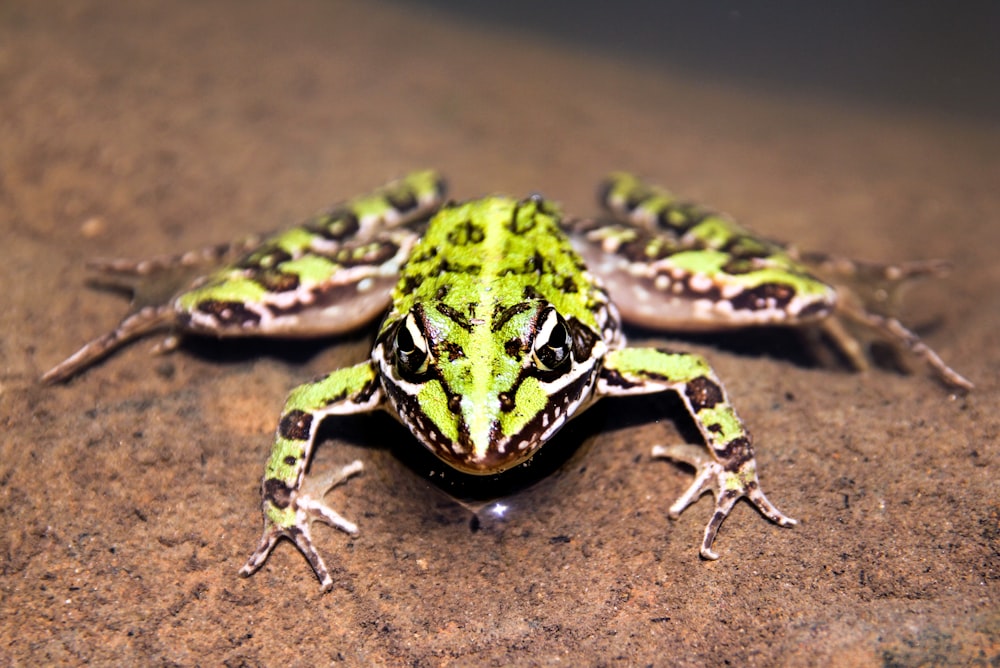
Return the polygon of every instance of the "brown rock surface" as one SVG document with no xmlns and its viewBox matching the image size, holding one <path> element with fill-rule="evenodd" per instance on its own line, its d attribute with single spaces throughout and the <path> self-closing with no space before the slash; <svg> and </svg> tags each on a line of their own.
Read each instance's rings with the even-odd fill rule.
<svg viewBox="0 0 1000 668">
<path fill-rule="evenodd" d="M 4 424 L 0 450 L 0 664 L 326 665 L 554 665 L 988 664 L 1000 658 L 1000 506 L 997 501 L 998 378 L 1000 374 L 1000 133 L 996 124 L 968 117 L 709 82 L 657 67 L 412 9 L 364 2 L 15 2 L 0 7 L 0 285 L 0 417 Z M 657 398 L 609 402 L 576 421 L 559 442 L 581 449 L 561 471 L 510 500 L 512 515 L 470 531 L 469 512 L 443 498 L 393 455 L 393 448 L 418 447 L 379 419 L 356 418 L 327 429 L 313 471 L 361 457 L 367 472 L 330 495 L 362 531 L 356 539 L 318 527 L 317 542 L 335 571 L 336 588 L 323 596 L 301 555 L 285 543 L 253 579 L 235 576 L 259 535 L 258 481 L 284 394 L 300 381 L 367 355 L 367 334 L 316 344 L 192 341 L 170 357 L 149 357 L 147 341 L 133 345 L 64 386 L 40 387 L 36 377 L 125 312 L 119 297 L 86 288 L 85 259 L 176 252 L 297 221 L 312 211 L 416 167 L 434 166 L 450 177 L 455 197 L 542 191 L 573 212 L 591 213 L 593 185 L 609 169 L 628 168 L 737 216 L 759 232 L 807 247 L 880 261 L 942 256 L 956 262 L 952 277 L 911 291 L 903 314 L 944 357 L 979 386 L 967 397 L 954 397 L 919 368 L 913 376 L 810 368 L 757 335 L 684 344 L 709 356 L 756 437 L 765 490 L 802 526 L 782 531 L 741 503 L 719 534 L 719 562 L 699 561 L 696 548 L 710 507 L 706 499 L 670 523 L 665 509 L 689 482 L 689 472 L 648 457 L 651 445 L 683 438 Z"/>
</svg>

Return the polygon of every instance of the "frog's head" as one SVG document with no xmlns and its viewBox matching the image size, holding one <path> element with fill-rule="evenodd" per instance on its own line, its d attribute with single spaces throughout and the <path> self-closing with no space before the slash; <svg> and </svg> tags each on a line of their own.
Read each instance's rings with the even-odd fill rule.
<svg viewBox="0 0 1000 668">
<path fill-rule="evenodd" d="M 498 304 L 471 304 L 464 313 L 442 302 L 419 304 L 382 328 L 373 356 L 379 366 L 388 402 L 399 418 L 428 449 L 453 468 L 467 473 L 485 475 L 503 471 L 529 459 L 565 422 L 589 400 L 606 344 L 574 318 L 564 318 L 553 305 L 542 299 L 532 299 L 505 306 Z"/>
</svg>

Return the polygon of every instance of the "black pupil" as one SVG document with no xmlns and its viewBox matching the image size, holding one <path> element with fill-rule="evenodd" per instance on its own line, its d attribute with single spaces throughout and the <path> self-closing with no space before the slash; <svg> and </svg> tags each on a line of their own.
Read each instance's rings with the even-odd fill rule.
<svg viewBox="0 0 1000 668">
<path fill-rule="evenodd" d="M 549 338 L 544 345 L 537 347 L 536 351 L 539 360 L 543 365 L 549 369 L 556 369 L 566 361 L 569 357 L 569 335 L 564 323 L 559 319 L 551 330 Z"/>
<path fill-rule="evenodd" d="M 552 331 L 547 346 L 558 349 L 565 348 L 568 342 L 568 333 L 564 324 L 560 320 Z"/>
<path fill-rule="evenodd" d="M 413 352 L 414 348 L 414 342 L 405 321 L 404 321 L 398 329 L 396 339 L 396 346 L 397 352 L 405 354 Z"/>
<path fill-rule="evenodd" d="M 397 330 L 395 341 L 395 347 L 397 366 L 402 372 L 416 373 L 422 365 L 426 357 L 426 353 L 418 348 L 415 343 L 405 319 Z"/>
</svg>

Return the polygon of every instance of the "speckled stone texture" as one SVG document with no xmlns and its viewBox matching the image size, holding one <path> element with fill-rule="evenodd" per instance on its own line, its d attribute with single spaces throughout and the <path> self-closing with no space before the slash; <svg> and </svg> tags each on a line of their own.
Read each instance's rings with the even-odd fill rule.
<svg viewBox="0 0 1000 668">
<path fill-rule="evenodd" d="M 1000 374 L 1000 129 L 987 119 L 709 79 L 642 61 L 409 7 L 363 2 L 12 1 L 0 5 L 0 314 L 0 509 L 0 664 L 293 665 L 986 665 L 1000 660 L 1000 507 L 997 500 L 998 378 Z M 772 501 L 803 524 L 780 530 L 741 502 L 719 534 L 717 563 L 701 562 L 696 549 L 711 505 L 704 499 L 673 523 L 665 510 L 690 481 L 691 472 L 649 457 L 651 445 L 691 439 L 691 426 L 676 403 L 655 397 L 606 401 L 573 423 L 553 445 L 569 458 L 558 471 L 509 499 L 505 518 L 472 514 L 435 490 L 441 467 L 405 453 L 418 445 L 381 415 L 328 423 L 312 469 L 319 474 L 359 457 L 367 470 L 329 497 L 362 531 L 357 538 L 317 527 L 317 543 L 333 569 L 337 586 L 324 596 L 303 557 L 286 542 L 250 580 L 235 575 L 260 534 L 258 484 L 284 394 L 302 380 L 366 357 L 370 332 L 315 343 L 190 341 L 170 356 L 149 356 L 150 340 L 135 344 L 63 386 L 41 387 L 36 377 L 84 341 L 109 329 L 127 309 L 119 294 L 87 288 L 86 258 L 176 252 L 291 223 L 328 204 L 424 165 L 448 174 L 455 197 L 541 191 L 575 213 L 593 213 L 593 186 L 609 169 L 629 169 L 735 216 L 764 235 L 830 252 L 876 260 L 945 257 L 956 263 L 952 277 L 911 289 L 902 313 L 948 361 L 978 385 L 969 396 L 954 396 L 918 367 L 910 377 L 883 368 L 863 375 L 811 365 L 797 338 L 770 331 L 672 342 L 710 358 L 756 438 L 763 485 Z M 633 341 L 668 341 L 656 332 L 636 332 Z"/>
</svg>

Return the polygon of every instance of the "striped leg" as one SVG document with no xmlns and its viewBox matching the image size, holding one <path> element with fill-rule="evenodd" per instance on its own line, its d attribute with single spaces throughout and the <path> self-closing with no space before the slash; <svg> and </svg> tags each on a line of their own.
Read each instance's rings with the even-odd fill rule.
<svg viewBox="0 0 1000 668">
<path fill-rule="evenodd" d="M 653 455 L 682 461 L 693 465 L 697 471 L 696 479 L 689 488 L 669 509 L 673 519 L 705 492 L 712 491 L 715 498 L 715 510 L 706 527 L 700 553 L 703 558 L 713 560 L 719 557 L 712 547 L 719 528 L 739 498 L 745 497 L 767 517 L 781 526 L 792 526 L 797 522 L 785 515 L 768 500 L 760 488 L 751 436 L 729 401 L 723 386 L 704 359 L 697 355 L 646 348 L 625 348 L 608 353 L 598 385 L 598 393 L 603 396 L 656 393 L 666 391 L 676 391 L 692 416 L 708 447 L 708 453 L 692 446 L 654 447 Z"/>
<path fill-rule="evenodd" d="M 259 545 L 239 572 L 247 577 L 260 568 L 280 538 L 290 538 L 306 557 L 320 581 L 323 590 L 328 591 L 334 583 L 323 560 L 312 543 L 310 527 L 313 520 L 319 520 L 353 535 L 357 533 L 357 527 L 324 503 L 322 498 L 329 489 L 362 470 L 361 461 L 355 461 L 344 467 L 322 486 L 310 490 L 304 484 L 305 471 L 311 456 L 317 430 L 323 418 L 330 415 L 370 412 L 380 407 L 383 396 L 374 364 L 367 362 L 336 371 L 316 381 L 296 388 L 287 399 L 261 486 L 264 529 Z"/>
<path fill-rule="evenodd" d="M 436 173 L 423 170 L 313 216 L 297 226 L 266 236 L 250 236 L 234 243 L 216 245 L 178 255 L 165 255 L 137 261 L 108 259 L 89 262 L 97 282 L 133 293 L 133 311 L 112 331 L 92 341 L 42 376 L 43 383 L 63 381 L 126 343 L 157 330 L 170 330 L 170 336 L 158 350 L 176 347 L 180 334 L 197 333 L 218 336 L 276 336 L 313 337 L 344 333 L 377 318 L 384 311 L 400 265 L 404 263 L 419 234 L 419 225 L 442 205 L 445 184 Z"/>
</svg>

